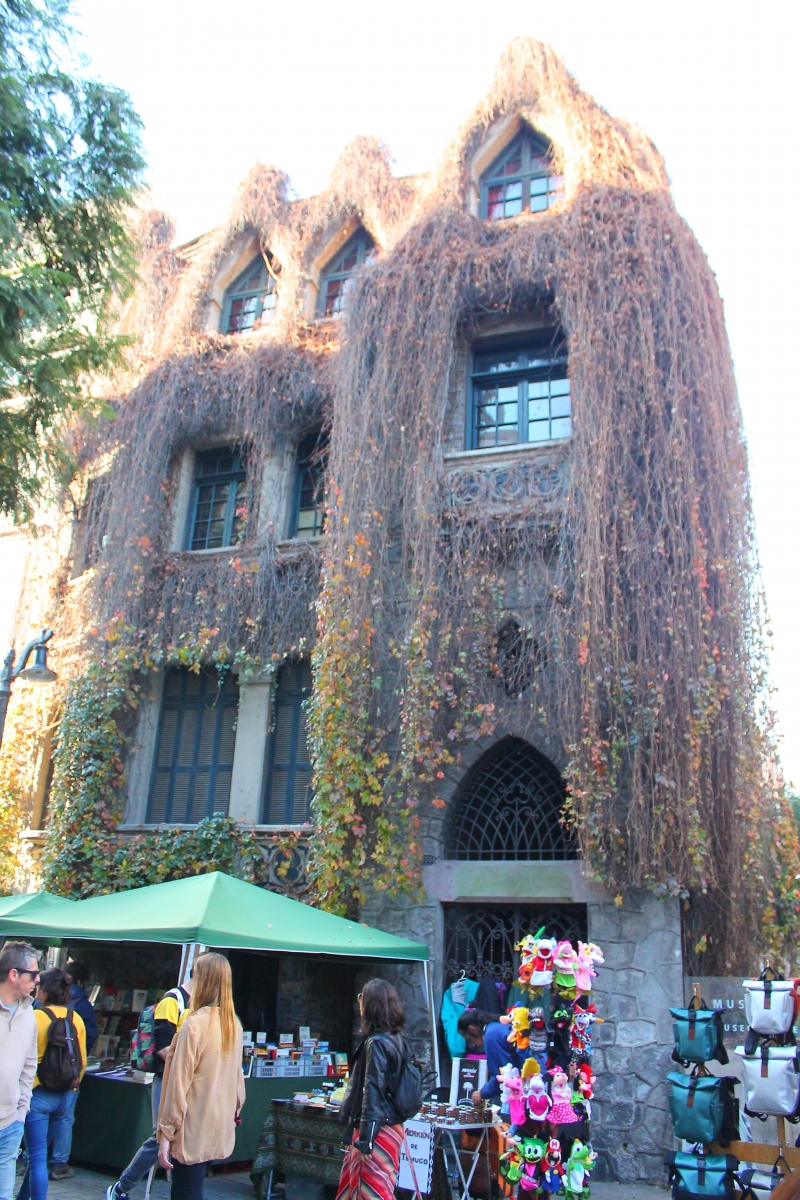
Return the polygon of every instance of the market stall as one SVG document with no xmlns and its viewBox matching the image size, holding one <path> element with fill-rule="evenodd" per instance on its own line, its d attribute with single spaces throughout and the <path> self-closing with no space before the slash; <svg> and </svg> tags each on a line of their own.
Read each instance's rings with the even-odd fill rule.
<svg viewBox="0 0 800 1200">
<path fill-rule="evenodd" d="M 188 977 L 194 955 L 202 948 L 225 950 L 232 965 L 235 1002 L 246 1032 L 245 1063 L 247 1098 L 233 1156 L 234 1161 L 253 1161 L 271 1099 L 291 1097 L 296 1090 L 312 1090 L 323 1078 L 345 1072 L 351 1044 L 356 986 L 374 971 L 374 961 L 419 963 L 429 1001 L 427 947 L 335 916 L 219 872 L 80 901 L 22 906 L 0 916 L 0 936 L 26 937 L 34 941 L 61 939 L 63 955 L 82 959 L 91 968 L 91 997 L 98 1017 L 101 1058 L 84 1079 L 76 1111 L 73 1158 L 116 1168 L 124 1166 L 150 1126 L 150 1081 L 143 1073 L 131 1074 L 126 1065 L 126 1049 L 143 1007 L 156 1002 L 165 989 Z"/>
</svg>

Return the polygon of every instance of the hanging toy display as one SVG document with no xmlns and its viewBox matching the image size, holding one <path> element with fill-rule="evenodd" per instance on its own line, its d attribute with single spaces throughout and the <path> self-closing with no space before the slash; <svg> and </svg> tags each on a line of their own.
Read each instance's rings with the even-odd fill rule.
<svg viewBox="0 0 800 1200">
<path fill-rule="evenodd" d="M 527 1192 L 540 1192 L 542 1187 L 542 1173 L 544 1160 L 547 1149 L 547 1144 L 539 1138 L 525 1138 L 520 1144 L 520 1149 L 524 1162 L 523 1170 L 519 1182 L 520 1190 Z"/>
<path fill-rule="evenodd" d="M 579 941 L 575 974 L 575 980 L 578 993 L 584 995 L 588 994 L 592 988 L 592 979 L 597 978 L 597 973 L 594 969 L 595 965 L 603 966 L 605 960 L 602 952 L 596 944 Z"/>
<path fill-rule="evenodd" d="M 523 1006 L 517 1006 L 511 1010 L 511 1030 L 506 1040 L 520 1051 L 528 1049 L 530 1038 L 530 1025 L 529 1010 Z"/>
<path fill-rule="evenodd" d="M 595 1164 L 597 1156 L 590 1146 L 577 1139 L 573 1142 L 568 1159 L 565 1165 L 564 1188 L 565 1193 L 569 1200 L 586 1199 L 589 1195 L 589 1176 Z"/>
<path fill-rule="evenodd" d="M 507 1196 L 526 1194 L 533 1200 L 565 1195 L 570 1200 L 589 1200 L 589 1177 L 597 1157 L 588 1140 L 596 1075 L 592 1071 L 592 1026 L 600 1020 L 595 1004 L 589 1002 L 604 954 L 595 943 L 578 941 L 576 950 L 568 940 L 545 936 L 545 927 L 527 935 L 514 945 L 521 958 L 516 982 L 526 999 L 511 1006 L 499 1020 L 509 1028 L 506 1037 L 510 1062 L 500 1068 L 497 1079 L 501 1086 L 501 1117 L 508 1122 L 507 1150 L 497 1159 Z"/>
<path fill-rule="evenodd" d="M 563 1178 L 565 1174 L 565 1169 L 562 1161 L 561 1146 L 558 1139 L 552 1137 L 548 1144 L 547 1151 L 542 1162 L 542 1168 L 541 1177 L 543 1190 L 548 1193 L 555 1194 L 561 1191 Z"/>
<path fill-rule="evenodd" d="M 579 957 L 569 941 L 563 941 L 558 943 L 553 960 L 553 987 L 564 1000 L 574 1000 L 577 993 L 577 987 L 575 974 Z"/>
</svg>

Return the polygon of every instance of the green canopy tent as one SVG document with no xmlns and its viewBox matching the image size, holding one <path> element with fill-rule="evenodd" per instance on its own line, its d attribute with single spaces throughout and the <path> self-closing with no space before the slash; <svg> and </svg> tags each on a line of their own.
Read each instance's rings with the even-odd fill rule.
<svg viewBox="0 0 800 1200">
<path fill-rule="evenodd" d="M 427 946 L 336 916 L 220 872 L 211 873 L 68 903 L 48 896 L 49 903 L 30 904 L 5 913 L 0 908 L 0 936 L 170 943 L 185 946 L 181 970 L 184 978 L 199 947 L 257 950 L 420 962 L 432 1031 L 436 1031 Z M 435 1064 L 438 1076 L 438 1049 L 434 1032 L 433 1041 Z"/>
<path fill-rule="evenodd" d="M 36 912 L 45 911 L 56 905 L 72 904 L 73 902 L 61 897 L 45 892 L 20 894 L 0 897 L 0 918 L 10 914 L 20 914 L 24 910 L 26 916 Z M 0 929 L 0 937 L 3 933 Z"/>
</svg>

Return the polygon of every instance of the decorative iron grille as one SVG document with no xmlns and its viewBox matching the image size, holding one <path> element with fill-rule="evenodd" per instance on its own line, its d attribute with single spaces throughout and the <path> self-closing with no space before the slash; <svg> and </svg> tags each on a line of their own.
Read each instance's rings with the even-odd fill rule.
<svg viewBox="0 0 800 1200">
<path fill-rule="evenodd" d="M 445 924 L 445 971 L 447 982 L 456 979 L 463 970 L 472 979 L 516 977 L 520 958 L 513 946 L 528 933 L 535 933 L 543 925 L 547 935 L 576 944 L 578 940 L 588 940 L 587 911 L 585 904 L 557 905 L 506 905 L 444 904 Z"/>
<path fill-rule="evenodd" d="M 454 802 L 446 842 L 446 859 L 520 861 L 566 860 L 577 857 L 577 845 L 560 820 L 566 796 L 564 781 L 554 765 L 520 738 L 507 738 L 482 757 L 467 776 Z"/>
</svg>

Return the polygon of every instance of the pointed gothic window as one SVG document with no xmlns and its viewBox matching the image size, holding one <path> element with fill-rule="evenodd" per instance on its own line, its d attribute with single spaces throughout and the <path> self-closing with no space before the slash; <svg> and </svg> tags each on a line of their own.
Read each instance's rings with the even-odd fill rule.
<svg viewBox="0 0 800 1200">
<path fill-rule="evenodd" d="M 223 333 L 236 334 L 261 327 L 273 317 L 277 302 L 277 284 L 278 264 L 267 254 L 267 262 L 263 256 L 257 257 L 237 278 L 226 292 L 222 326 Z"/>
<path fill-rule="evenodd" d="M 340 315 L 344 311 L 349 282 L 357 270 L 367 259 L 374 247 L 374 242 L 366 230 L 360 228 L 348 241 L 340 251 L 326 266 L 321 274 L 317 310 L 317 315 L 327 317 Z"/>
<path fill-rule="evenodd" d="M 481 177 L 481 215 L 490 220 L 499 220 L 517 215 L 525 211 L 536 212 L 544 211 L 564 198 L 564 176 L 553 172 L 552 147 L 549 141 L 526 126 Z"/>
<path fill-rule="evenodd" d="M 561 822 L 561 814 L 566 798 L 566 784 L 554 764 L 522 739 L 509 736 L 487 752 L 469 772 L 452 805 L 446 840 L 446 859 L 488 861 L 535 861 L 575 859 L 578 855 L 574 839 Z"/>
</svg>

